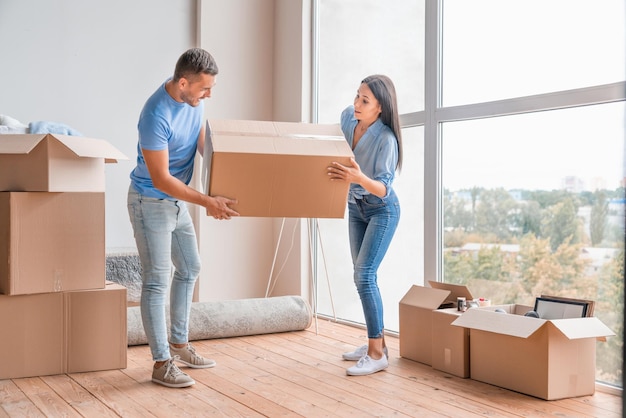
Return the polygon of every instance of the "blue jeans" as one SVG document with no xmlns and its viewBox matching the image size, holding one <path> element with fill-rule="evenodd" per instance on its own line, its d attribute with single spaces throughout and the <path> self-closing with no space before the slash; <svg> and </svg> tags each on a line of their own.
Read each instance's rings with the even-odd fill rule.
<svg viewBox="0 0 626 418">
<path fill-rule="evenodd" d="M 353 203 L 349 203 L 349 227 L 350 245 L 354 270 L 354 281 L 361 301 L 368 333 L 368 338 L 382 338 L 384 325 L 382 300 L 377 282 L 377 271 L 388 249 L 398 224 L 400 216 L 400 207 L 398 199 L 393 189 L 387 198 L 382 199 L 374 195 L 367 195 Z"/>
<path fill-rule="evenodd" d="M 128 195 L 128 210 L 142 267 L 141 315 L 144 328 L 154 361 L 163 361 L 170 358 L 169 343 L 188 343 L 189 318 L 195 283 L 200 272 L 201 264 L 194 227 L 185 202 L 145 197 L 136 192 L 131 185 Z M 170 291 L 170 337 L 169 342 L 166 320 L 166 310 L 167 291 L 171 278 L 172 280 Z M 171 270 L 172 263 L 175 271 L 172 279 Z"/>
</svg>

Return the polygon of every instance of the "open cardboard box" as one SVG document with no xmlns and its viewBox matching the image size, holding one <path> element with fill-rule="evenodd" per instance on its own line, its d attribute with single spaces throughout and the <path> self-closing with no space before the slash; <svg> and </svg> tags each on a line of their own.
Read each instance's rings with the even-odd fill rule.
<svg viewBox="0 0 626 418">
<path fill-rule="evenodd" d="M 439 288 L 413 285 L 399 303 L 399 339 L 400 356 L 432 366 L 433 338 L 438 337 L 439 333 L 443 332 L 442 328 L 433 329 L 433 310 L 441 309 L 447 307 L 452 303 L 456 306 L 456 298 L 462 296 L 469 300 L 474 299 L 466 286 L 431 281 L 430 284 Z M 458 330 L 451 328 L 450 331 L 458 332 Z"/>
<path fill-rule="evenodd" d="M 470 378 L 469 337 L 469 329 L 450 325 L 463 313 L 456 308 L 446 308 L 432 311 L 432 368 L 438 370 L 463 378 Z"/>
<path fill-rule="evenodd" d="M 0 191 L 80 192 L 105 192 L 105 164 L 127 159 L 125 155 L 104 140 L 55 134 L 18 134 L 16 135 L 0 135 Z"/>
<path fill-rule="evenodd" d="M 470 309 L 454 321 L 452 325 L 470 329 L 470 375 L 472 379 L 495 385 L 543 399 L 550 400 L 589 395 L 595 392 L 596 351 L 596 342 L 598 338 L 616 335 L 597 318 L 593 317 L 547 320 L 523 316 L 531 307 L 513 304 Z M 496 308 L 504 309 L 507 313 L 494 312 Z"/>
<path fill-rule="evenodd" d="M 349 182 L 330 181 L 326 169 L 334 161 L 347 165 L 353 154 L 338 125 L 238 120 L 212 120 L 207 123 L 203 162 L 203 179 L 206 194 L 237 199 L 238 203 L 232 206 L 241 216 L 258 217 L 331 218 L 343 218 L 345 214 Z"/>
</svg>

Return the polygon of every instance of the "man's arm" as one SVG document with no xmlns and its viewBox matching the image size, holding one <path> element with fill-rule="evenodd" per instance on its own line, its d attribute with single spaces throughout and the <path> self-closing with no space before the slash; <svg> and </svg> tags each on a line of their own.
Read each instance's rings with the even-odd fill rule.
<svg viewBox="0 0 626 418">
<path fill-rule="evenodd" d="M 169 167 L 169 154 L 167 150 L 154 151 L 142 149 L 142 153 L 154 187 L 163 192 L 177 199 L 199 205 L 206 208 L 207 215 L 212 216 L 217 219 L 229 219 L 233 216 L 238 216 L 239 214 L 228 206 L 237 202 L 237 201 L 223 197 L 216 197 L 208 196 L 188 186 L 170 174 Z"/>
</svg>

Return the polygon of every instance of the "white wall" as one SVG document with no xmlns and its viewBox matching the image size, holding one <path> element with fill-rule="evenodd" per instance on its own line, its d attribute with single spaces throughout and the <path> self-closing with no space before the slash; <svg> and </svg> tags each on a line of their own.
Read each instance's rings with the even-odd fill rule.
<svg viewBox="0 0 626 418">
<path fill-rule="evenodd" d="M 207 118 L 308 121 L 308 97 L 311 84 L 302 81 L 302 72 L 309 73 L 308 40 L 302 37 L 302 23 L 309 20 L 310 1 L 275 0 L 106 0 L 85 2 L 81 0 L 0 0 L 0 38 L 2 42 L 0 89 L 0 113 L 14 117 L 24 123 L 41 120 L 66 123 L 89 137 L 106 139 L 128 156 L 130 160 L 106 166 L 106 244 L 108 249 L 135 246 L 126 208 L 126 194 L 136 154 L 136 127 L 138 115 L 147 97 L 172 73 L 177 57 L 190 46 L 203 46 L 215 56 L 220 70 L 213 96 L 205 104 Z M 198 227 L 203 263 L 199 289 L 200 300 L 260 297 L 265 295 L 281 223 L 275 219 L 243 218 L 219 223 L 196 208 L 193 212 Z M 274 273 L 285 263 L 273 294 L 306 294 L 308 289 L 306 237 L 299 233 L 304 221 L 287 220 Z M 296 232 L 294 247 L 288 252 L 294 227 Z"/>
<path fill-rule="evenodd" d="M 288 0 L 233 0 L 227 1 L 205 0 L 200 3 L 200 45 L 214 55 L 220 69 L 217 84 L 206 110 L 208 119 L 235 119 L 301 121 L 309 121 L 307 104 L 310 96 L 310 83 L 303 79 L 303 67 L 309 64 L 309 43 L 303 49 L 302 22 L 310 19 L 308 2 Z M 289 219 L 285 223 L 282 240 L 278 242 L 282 220 L 262 218 L 237 218 L 225 223 L 198 214 L 204 270 L 201 281 L 199 300 L 210 300 L 222 298 L 265 297 L 272 272 L 272 295 L 289 294 L 308 294 L 308 265 L 306 239 L 300 232 L 305 221 Z M 278 245 L 278 255 L 273 258 Z"/>
<path fill-rule="evenodd" d="M 65 123 L 78 130 L 85 136 L 107 140 L 129 157 L 128 161 L 106 165 L 106 247 L 135 247 L 125 203 L 129 180 L 128 176 L 136 153 L 136 126 L 139 113 L 146 99 L 173 71 L 176 60 L 182 51 L 194 45 L 196 33 L 196 0 L 113 0 L 101 1 L 65 0 L 0 0 L 0 37 L 2 41 L 0 79 L 0 114 L 9 115 L 24 123 L 41 120 Z"/>
</svg>

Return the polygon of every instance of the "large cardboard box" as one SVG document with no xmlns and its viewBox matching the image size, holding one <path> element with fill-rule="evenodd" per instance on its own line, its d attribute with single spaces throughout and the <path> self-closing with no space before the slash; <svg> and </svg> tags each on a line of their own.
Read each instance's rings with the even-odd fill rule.
<svg viewBox="0 0 626 418">
<path fill-rule="evenodd" d="M 469 329 L 450 325 L 464 312 L 457 311 L 457 308 L 447 308 L 432 311 L 432 368 L 460 377 L 465 378 L 470 377 L 469 338 Z"/>
<path fill-rule="evenodd" d="M 66 372 L 71 373 L 126 368 L 127 364 L 127 289 L 119 284 L 107 282 L 105 289 L 68 292 L 64 293 L 65 300 L 66 356 Z"/>
<path fill-rule="evenodd" d="M 219 195 L 237 199 L 238 203 L 232 207 L 242 216 L 259 217 L 332 218 L 344 218 L 349 187 L 347 182 L 330 181 L 326 169 L 334 160 L 347 166 L 353 154 L 338 125 L 331 125 L 279 122 L 228 120 L 213 120 L 207 123 L 207 132 L 204 150 L 204 168 L 203 173 L 205 193 L 214 196 Z"/>
<path fill-rule="evenodd" d="M 37 191 L 60 192 L 105 192 L 105 175 L 104 164 L 126 159 L 125 155 L 105 141 L 97 139 L 53 134 L 22 134 L 18 135 L 0 135 L 0 191 Z"/>
<path fill-rule="evenodd" d="M 64 301 L 62 293 L 48 293 L 44 294 L 21 296 L 12 296 L 0 295 L 0 333 L 2 340 L 0 347 L 0 379 L 5 379 L 57 374 L 64 373 L 64 314 L 63 305 Z"/>
<path fill-rule="evenodd" d="M 50 293 L 16 296 L 0 295 L 0 334 L 4 336 L 3 342 L 0 346 L 0 379 L 5 379 L 125 368 L 127 364 L 127 321 L 126 290 L 123 286 L 113 283 L 108 283 L 104 289 L 84 291 Z"/>
<path fill-rule="evenodd" d="M 399 347 L 401 356 L 413 360 L 432 366 L 433 316 L 433 310 L 446 307 L 456 303 L 456 297 L 462 296 L 469 300 L 473 298 L 467 286 L 433 282 L 438 288 L 413 285 L 401 300 L 399 304 Z"/>
<path fill-rule="evenodd" d="M 15 295 L 103 288 L 105 283 L 105 212 L 104 193 L 0 192 L 0 294 Z"/>
<path fill-rule="evenodd" d="M 600 338 L 616 335 L 596 317 L 547 320 L 523 316 L 531 308 L 520 305 L 507 305 L 495 307 L 470 309 L 451 324 L 470 329 L 470 378 L 547 400 L 551 400 L 590 395 L 595 392 L 596 350 L 596 340 Z M 494 312 L 495 308 L 505 309 L 508 313 Z"/>
</svg>

